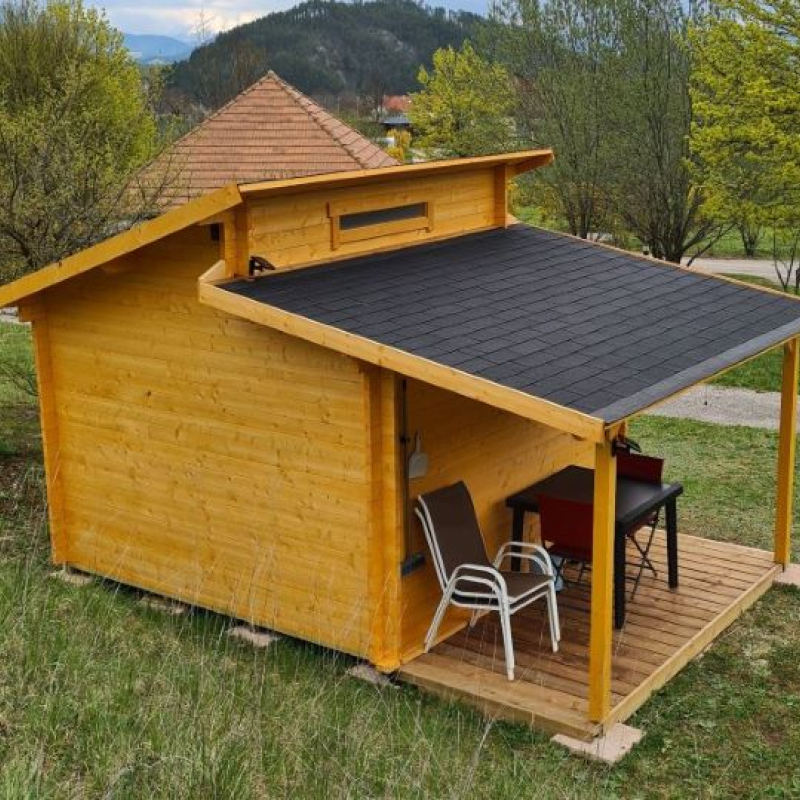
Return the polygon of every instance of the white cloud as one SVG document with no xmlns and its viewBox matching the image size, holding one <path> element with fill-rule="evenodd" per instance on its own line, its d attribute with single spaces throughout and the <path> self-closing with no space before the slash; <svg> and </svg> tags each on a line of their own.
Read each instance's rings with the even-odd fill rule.
<svg viewBox="0 0 800 800">
<path fill-rule="evenodd" d="M 201 16 L 205 16 L 207 26 L 215 33 L 250 21 L 276 10 L 291 7 L 294 3 L 290 0 L 274 0 L 268 3 L 238 2 L 234 0 L 185 0 L 167 3 L 150 0 L 134 3 L 129 0 L 103 0 L 89 4 L 105 10 L 111 23 L 124 32 L 169 35 L 191 40 Z"/>
<path fill-rule="evenodd" d="M 210 22 L 209 26 L 214 33 L 251 21 L 274 11 L 290 8 L 298 4 L 300 0 L 203 0 L 142 0 L 138 3 L 133 0 L 88 0 L 88 5 L 105 9 L 109 19 L 114 26 L 127 33 L 168 35 L 192 41 L 200 17 L 203 13 Z M 484 13 L 488 4 L 487 0 L 431 0 L 431 5 L 442 5 L 448 8 L 462 8 Z"/>
</svg>

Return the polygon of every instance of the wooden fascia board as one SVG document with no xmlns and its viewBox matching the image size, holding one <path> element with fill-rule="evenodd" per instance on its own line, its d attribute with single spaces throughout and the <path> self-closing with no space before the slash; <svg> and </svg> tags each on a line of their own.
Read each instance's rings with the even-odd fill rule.
<svg viewBox="0 0 800 800">
<path fill-rule="evenodd" d="M 606 423 L 606 429 L 609 435 L 613 436 L 615 432 L 623 425 L 638 417 L 646 414 L 662 405 L 680 397 L 696 387 L 712 382 L 721 376 L 739 367 L 772 351 L 783 347 L 797 337 L 797 334 L 792 334 L 737 362 L 723 368 L 712 374 L 661 399 L 657 400 L 643 408 L 618 420 Z"/>
<path fill-rule="evenodd" d="M 554 159 L 554 155 L 552 151 L 545 151 L 525 160 L 511 164 L 510 167 L 512 172 L 516 176 L 553 163 Z"/>
<path fill-rule="evenodd" d="M 599 442 L 605 440 L 604 424 L 601 420 L 550 402 L 405 352 L 251 299 L 239 296 L 210 283 L 199 282 L 198 291 L 200 302 L 225 312 L 278 330 L 355 358 L 440 387 L 500 409 L 591 441 Z"/>
<path fill-rule="evenodd" d="M 242 198 L 236 185 L 230 185 L 165 213 L 154 219 L 142 223 L 74 255 L 36 271 L 0 288 L 0 307 L 14 304 L 23 299 L 155 242 L 165 237 L 242 203 Z"/>
<path fill-rule="evenodd" d="M 377 182 L 388 182 L 395 178 L 425 177 L 430 175 L 455 173 L 507 165 L 517 174 L 545 166 L 554 160 L 553 150 L 541 149 L 514 153 L 437 161 L 319 175 L 284 180 L 270 181 L 238 185 L 242 196 L 286 194 L 323 189 L 332 189 L 346 186 Z"/>
</svg>

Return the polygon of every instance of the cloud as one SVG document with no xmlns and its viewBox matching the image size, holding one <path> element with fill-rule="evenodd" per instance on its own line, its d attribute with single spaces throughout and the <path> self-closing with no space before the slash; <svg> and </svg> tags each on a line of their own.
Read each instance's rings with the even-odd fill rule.
<svg viewBox="0 0 800 800">
<path fill-rule="evenodd" d="M 216 33 L 253 20 L 270 12 L 290 7 L 294 4 L 291 0 L 275 0 L 267 4 L 233 0 L 185 0 L 167 3 L 148 0 L 134 3 L 129 0 L 106 0 L 99 2 L 90 2 L 93 6 L 104 9 L 111 23 L 116 27 L 128 33 L 169 35 L 191 40 L 201 18 L 205 18 L 207 28 Z"/>
<path fill-rule="evenodd" d="M 299 0 L 228 0 L 180 0 L 165 2 L 154 0 L 142 0 L 138 3 L 131 0 L 89 0 L 88 5 L 104 9 L 112 25 L 127 33 L 169 35 L 195 42 L 198 23 L 203 13 L 207 20 L 207 28 L 214 33 L 248 22 L 274 11 L 283 10 L 298 4 Z M 484 14 L 489 0 L 433 0 L 432 5 L 442 5 L 448 8 L 462 8 Z"/>
</svg>

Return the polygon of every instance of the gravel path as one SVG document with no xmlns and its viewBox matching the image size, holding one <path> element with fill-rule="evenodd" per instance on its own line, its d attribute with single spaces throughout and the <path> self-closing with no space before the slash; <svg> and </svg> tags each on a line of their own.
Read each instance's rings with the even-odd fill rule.
<svg viewBox="0 0 800 800">
<path fill-rule="evenodd" d="M 711 258 L 696 258 L 691 267 L 701 272 L 736 275 L 755 275 L 773 281 L 778 285 L 778 279 L 772 260 L 753 259 Z"/>
<path fill-rule="evenodd" d="M 654 416 L 671 417 L 725 425 L 737 425 L 774 430 L 778 430 L 779 422 L 780 394 L 774 392 L 762 393 L 751 390 L 711 386 L 697 386 L 677 398 L 666 402 L 648 413 Z"/>
</svg>

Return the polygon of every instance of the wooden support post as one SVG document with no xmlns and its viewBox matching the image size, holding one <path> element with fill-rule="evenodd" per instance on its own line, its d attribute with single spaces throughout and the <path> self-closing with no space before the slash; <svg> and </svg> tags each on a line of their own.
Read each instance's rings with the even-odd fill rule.
<svg viewBox="0 0 800 800">
<path fill-rule="evenodd" d="M 369 652 L 370 661 L 381 670 L 392 671 L 400 665 L 400 566 L 402 558 L 402 493 L 400 489 L 399 429 L 396 380 L 393 372 L 368 366 L 365 370 L 366 386 L 370 425 L 368 432 L 371 470 L 371 519 L 368 558 L 369 591 L 372 619 Z"/>
<path fill-rule="evenodd" d="M 230 216 L 225 219 L 223 226 L 223 255 L 226 265 L 228 277 L 238 276 L 245 277 L 249 275 L 249 219 L 248 206 L 244 204 L 234 209 Z"/>
<path fill-rule="evenodd" d="M 781 405 L 776 496 L 776 515 L 774 553 L 776 563 L 786 566 L 791 562 L 791 531 L 793 515 L 793 500 L 797 425 L 799 352 L 797 337 L 784 344 Z"/>
<path fill-rule="evenodd" d="M 589 669 L 589 716 L 592 722 L 602 722 L 611 710 L 612 623 L 613 599 L 613 557 L 615 530 L 616 464 L 611 439 L 595 445 L 593 555 L 592 564 Z"/>
</svg>

